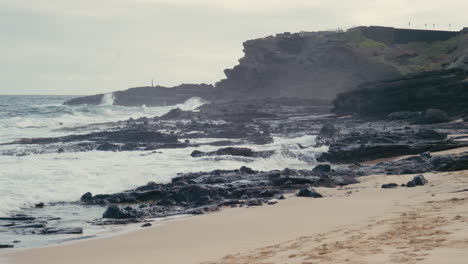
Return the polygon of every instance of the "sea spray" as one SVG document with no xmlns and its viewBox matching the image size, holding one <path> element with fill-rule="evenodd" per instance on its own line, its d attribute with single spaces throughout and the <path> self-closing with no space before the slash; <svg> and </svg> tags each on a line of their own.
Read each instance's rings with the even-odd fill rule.
<svg viewBox="0 0 468 264">
<path fill-rule="evenodd" d="M 102 98 L 101 105 L 114 105 L 114 98 L 115 100 L 113 93 L 108 93 L 104 94 Z"/>
</svg>

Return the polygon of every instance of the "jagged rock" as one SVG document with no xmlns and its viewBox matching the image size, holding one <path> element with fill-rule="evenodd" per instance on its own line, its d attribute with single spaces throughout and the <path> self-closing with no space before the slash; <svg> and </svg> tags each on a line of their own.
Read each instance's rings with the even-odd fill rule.
<svg viewBox="0 0 468 264">
<path fill-rule="evenodd" d="M 81 234 L 83 233 L 83 229 L 80 227 L 68 228 L 64 228 L 48 227 L 50 228 L 45 228 L 39 231 L 39 233 L 43 235 L 60 234 Z"/>
<path fill-rule="evenodd" d="M 410 181 L 406 184 L 407 187 L 411 187 L 422 186 L 429 182 L 425 179 L 423 175 L 417 175 Z"/>
<path fill-rule="evenodd" d="M 274 151 L 252 151 L 254 150 L 247 148 L 243 148 L 229 147 L 227 148 L 222 148 L 212 152 L 203 152 L 195 150 L 191 154 L 192 157 L 213 156 L 218 156 L 225 155 L 236 156 L 249 157 L 256 158 L 260 157 L 262 158 L 266 158 L 272 155 L 273 155 Z"/>
<path fill-rule="evenodd" d="M 429 159 L 431 158 L 431 153 L 429 152 L 423 152 L 425 153 L 421 153 L 420 155 L 422 158 Z"/>
<path fill-rule="evenodd" d="M 111 143 L 105 142 L 107 143 L 101 144 L 96 148 L 96 150 L 101 151 L 114 151 L 119 149 L 119 146 Z"/>
<path fill-rule="evenodd" d="M 297 193 L 298 198 L 299 197 L 309 197 L 316 198 L 320 198 L 324 197 L 319 193 L 317 192 L 312 188 L 306 188 L 301 190 Z"/>
<path fill-rule="evenodd" d="M 123 211 L 120 207 L 114 205 L 110 205 L 103 214 L 103 218 L 119 219 L 123 219 L 130 218 L 132 217 L 127 213 Z"/>
<path fill-rule="evenodd" d="M 38 228 L 42 228 L 46 227 L 46 224 L 44 223 L 32 223 L 34 224 L 18 225 L 13 225 L 12 228 L 15 229 L 21 229 Z"/>
<path fill-rule="evenodd" d="M 334 125 L 330 123 L 327 123 L 323 125 L 319 132 L 318 137 L 319 138 L 333 138 L 339 135 L 340 131 Z"/>
<path fill-rule="evenodd" d="M 7 221 L 26 221 L 35 220 L 36 218 L 31 216 L 25 215 L 14 215 L 10 217 L 0 217 L 0 220 Z"/>
<path fill-rule="evenodd" d="M 164 198 L 162 199 L 156 203 L 157 205 L 162 206 L 172 206 L 176 205 L 176 202 L 173 200 L 168 198 Z"/>
<path fill-rule="evenodd" d="M 266 203 L 269 205 L 273 205 L 278 203 L 278 200 L 274 199 L 270 200 Z"/>
<path fill-rule="evenodd" d="M 216 196 L 216 190 L 211 189 L 203 185 L 199 185 L 194 184 L 190 185 L 187 185 L 180 188 L 174 195 L 174 199 L 178 202 L 190 202 L 203 203 L 206 199 L 203 198 L 205 197 Z"/>
<path fill-rule="evenodd" d="M 92 193 L 88 192 L 84 194 L 83 194 L 80 199 L 83 202 L 87 203 L 91 201 L 93 197 Z"/>
<path fill-rule="evenodd" d="M 321 165 L 317 165 L 312 171 L 312 172 L 321 173 L 327 173 L 331 172 L 331 166 L 328 164 L 319 164 Z"/>
<path fill-rule="evenodd" d="M 238 170 L 242 173 L 249 174 L 253 174 L 257 172 L 250 168 L 245 166 L 243 166 Z"/>
<path fill-rule="evenodd" d="M 14 248 L 14 245 L 2 244 L 0 244 L 0 249 L 3 248 L 3 249 L 6 248 Z"/>
<path fill-rule="evenodd" d="M 196 117 L 197 117 L 198 114 L 196 112 L 188 111 L 184 111 L 179 108 L 176 108 L 171 110 L 166 114 L 161 116 L 160 119 L 165 120 L 184 119 L 192 119 Z"/>
<path fill-rule="evenodd" d="M 260 193 L 260 197 L 268 198 L 269 197 L 273 197 L 277 192 L 270 190 L 266 189 L 268 190 L 265 190 L 261 192 Z"/>
<path fill-rule="evenodd" d="M 245 202 L 245 204 L 248 206 L 262 206 L 264 203 L 263 199 L 250 199 Z"/>
<path fill-rule="evenodd" d="M 399 187 L 398 186 L 398 184 L 394 183 L 390 183 L 388 184 L 384 184 L 380 187 L 384 189 L 390 189 Z"/>
</svg>

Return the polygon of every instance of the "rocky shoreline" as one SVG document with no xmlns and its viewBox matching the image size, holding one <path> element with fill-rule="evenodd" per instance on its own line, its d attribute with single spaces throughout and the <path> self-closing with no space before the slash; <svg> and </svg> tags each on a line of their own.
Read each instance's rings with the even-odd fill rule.
<svg viewBox="0 0 468 264">
<path fill-rule="evenodd" d="M 322 197 L 313 187 L 335 187 L 357 183 L 362 176 L 381 174 L 422 174 L 432 172 L 464 170 L 468 169 L 468 152 L 451 155 L 434 155 L 430 152 L 467 147 L 468 122 L 463 121 L 429 124 L 414 124 L 406 120 L 369 120 L 356 116 L 338 116 L 330 113 L 330 105 L 314 101 L 288 98 L 284 99 L 274 99 L 219 102 L 205 105 L 194 111 L 175 109 L 160 117 L 134 119 L 113 123 L 91 125 L 97 132 L 54 138 L 35 138 L 18 140 L 6 144 L 31 146 L 30 153 L 24 150 L 20 153 L 2 153 L 6 155 L 25 155 L 41 153 L 58 153 L 82 151 L 135 151 L 139 150 L 157 152 L 172 148 L 192 148 L 206 144 L 218 147 L 215 151 L 208 152 L 198 151 L 187 152 L 187 156 L 196 159 L 208 157 L 258 159 L 267 158 L 279 150 L 258 151 L 241 146 L 247 143 L 260 146 L 270 143 L 274 136 L 290 137 L 308 135 L 317 135 L 315 145 L 308 146 L 298 145 L 299 150 L 324 146 L 326 151 L 303 157 L 294 156 L 299 159 L 317 160 L 321 164 L 306 170 L 289 169 L 265 171 L 258 171 L 245 166 L 235 170 L 217 170 L 205 172 L 196 172 L 174 175 L 170 183 L 150 182 L 134 189 L 110 194 L 98 194 L 86 193 L 77 201 L 71 204 L 101 207 L 102 217 L 87 221 L 93 225 L 110 225 L 146 222 L 150 219 L 179 215 L 193 215 L 213 212 L 225 207 L 246 207 L 273 204 L 291 194 L 316 198 Z M 0 219 L 0 226 L 8 232 L 43 235 L 62 234 L 83 234 L 82 227 L 48 226 L 56 218 L 36 218 L 29 215 L 19 214 Z M 365 161 L 408 155 L 408 157 L 395 161 L 381 162 L 371 165 L 365 165 Z M 37 202 L 35 211 L 51 205 Z M 203 138 L 216 139 L 207 143 L 196 143 Z M 70 133 L 79 132 L 80 128 L 67 128 Z M 296 155 L 283 150 L 282 155 Z M 455 138 L 447 135 L 460 135 Z"/>
</svg>

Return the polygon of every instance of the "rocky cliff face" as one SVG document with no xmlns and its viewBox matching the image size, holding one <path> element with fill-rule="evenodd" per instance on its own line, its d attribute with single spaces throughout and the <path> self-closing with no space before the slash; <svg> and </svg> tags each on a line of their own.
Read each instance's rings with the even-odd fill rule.
<svg viewBox="0 0 468 264">
<path fill-rule="evenodd" d="M 350 46 L 344 36 L 345 33 L 327 32 L 297 34 L 282 34 L 266 38 L 248 41 L 244 43 L 245 56 L 241 59 L 239 64 L 232 69 L 224 70 L 227 78 L 219 82 L 216 86 L 222 89 L 231 96 L 247 97 L 268 96 L 278 97 L 282 96 L 313 97 L 331 98 L 339 92 L 350 89 L 361 83 L 400 76 L 398 71 L 391 66 L 376 61 Z"/>
<path fill-rule="evenodd" d="M 307 32 L 291 34 L 286 33 L 245 42 L 244 47 L 245 56 L 239 60 L 239 64 L 231 69 L 225 70 L 226 78 L 215 85 L 233 96 L 286 96 L 334 98 L 339 93 L 353 89 L 364 83 L 394 78 L 411 73 L 443 69 L 445 65 L 452 62 L 467 50 L 468 40 L 465 35 L 460 32 L 453 32 L 397 29 L 386 27 L 357 27 L 344 32 Z"/>
</svg>

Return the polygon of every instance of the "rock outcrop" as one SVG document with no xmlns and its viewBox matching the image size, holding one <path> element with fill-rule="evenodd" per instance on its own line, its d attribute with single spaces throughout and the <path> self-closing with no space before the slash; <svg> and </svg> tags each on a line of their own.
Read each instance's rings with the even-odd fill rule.
<svg viewBox="0 0 468 264">
<path fill-rule="evenodd" d="M 468 72 L 459 69 L 446 70 L 422 73 L 409 76 L 393 80 L 367 84 L 356 90 L 338 95 L 334 102 L 334 112 L 345 115 L 350 114 L 357 114 L 364 116 L 380 118 L 384 118 L 390 115 L 391 118 L 399 117 L 403 118 L 405 115 L 411 119 L 411 112 L 428 111 L 420 117 L 428 119 L 423 121 L 429 122 L 435 118 L 438 120 L 444 119 L 444 114 L 434 110 L 426 111 L 429 109 L 437 109 L 442 110 L 451 115 L 462 115 L 468 113 L 468 84 L 467 80 L 468 76 Z M 413 116 L 417 119 L 417 114 Z"/>
<path fill-rule="evenodd" d="M 114 92 L 111 96 L 113 100 L 112 104 L 124 106 L 156 106 L 173 105 L 185 102 L 187 99 L 194 97 L 199 97 L 210 100 L 218 98 L 217 93 L 218 90 L 211 85 L 203 84 L 184 84 L 174 87 L 165 87 L 161 86 L 151 87 L 143 87 L 131 88 L 127 90 Z M 79 105 L 83 104 L 94 105 L 99 105 L 104 103 L 105 94 L 99 94 L 90 96 L 80 97 L 68 100 L 63 104 L 70 105 Z"/>
</svg>

